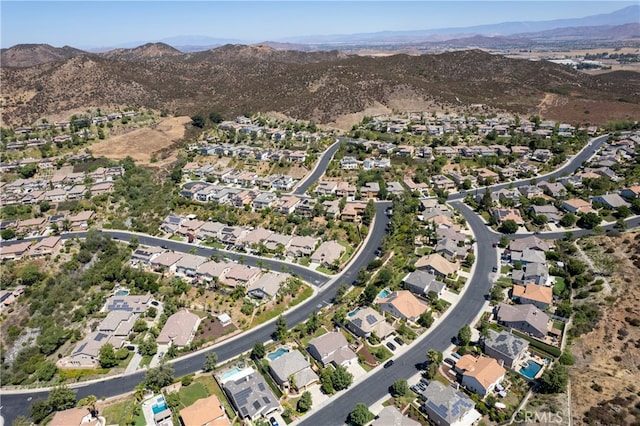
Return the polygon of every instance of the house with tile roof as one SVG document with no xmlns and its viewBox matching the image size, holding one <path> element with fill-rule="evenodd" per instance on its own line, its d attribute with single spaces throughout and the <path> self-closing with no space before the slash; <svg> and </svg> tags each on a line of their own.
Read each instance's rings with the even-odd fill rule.
<svg viewBox="0 0 640 426">
<path fill-rule="evenodd" d="M 184 426 L 231 426 L 231 422 L 227 417 L 224 408 L 216 395 L 215 394 L 208 397 L 199 399 L 189 406 L 182 409 L 179 413 L 181 420 L 181 424 Z"/>
<path fill-rule="evenodd" d="M 344 246 L 340 244 L 336 241 L 326 241 L 321 244 L 313 253 L 310 257 L 311 262 L 317 263 L 324 266 L 328 266 L 339 260 L 344 252 L 346 250 Z"/>
<path fill-rule="evenodd" d="M 416 321 L 429 307 L 418 299 L 408 290 L 394 291 L 389 297 L 376 301 L 376 304 L 379 305 L 381 310 L 388 312 L 395 317 L 400 318 L 406 321 Z"/>
<path fill-rule="evenodd" d="M 530 335 L 537 338 L 542 339 L 546 337 L 548 333 L 550 320 L 549 316 L 533 304 L 509 305 L 501 302 L 496 309 L 496 317 L 499 324 L 506 326 Z"/>
<path fill-rule="evenodd" d="M 437 276 L 442 277 L 446 277 L 455 274 L 458 270 L 460 266 L 457 262 L 455 263 L 448 260 L 438 253 L 434 253 L 422 257 L 416 261 L 414 265 L 416 269 L 419 269 L 431 272 Z"/>
<path fill-rule="evenodd" d="M 184 309 L 175 313 L 168 318 L 160 333 L 156 339 L 157 344 L 170 344 L 176 347 L 183 347 L 189 345 L 195 335 L 195 334 L 200 323 L 200 317 Z"/>
<path fill-rule="evenodd" d="M 494 358 L 482 356 L 476 357 L 470 354 L 465 354 L 455 363 L 455 371 L 462 375 L 462 385 L 471 391 L 483 397 L 487 395 L 493 391 L 497 385 L 503 381 L 506 371 L 504 367 Z"/>
<path fill-rule="evenodd" d="M 50 426 L 101 426 L 102 424 L 100 420 L 92 415 L 92 413 L 85 407 L 76 407 L 54 412 L 53 419 L 47 424 Z"/>
<path fill-rule="evenodd" d="M 514 285 L 512 289 L 512 298 L 513 300 L 522 304 L 532 304 L 541 309 L 546 309 L 553 301 L 553 291 L 551 287 L 529 283 L 525 285 Z"/>
<path fill-rule="evenodd" d="M 227 381 L 223 384 L 223 388 L 229 399 L 238 413 L 241 419 L 256 420 L 262 416 L 266 416 L 280 408 L 279 400 L 270 389 L 263 376 L 256 371 L 249 375 L 236 380 L 231 380 Z"/>
<path fill-rule="evenodd" d="M 319 381 L 319 377 L 313 370 L 310 363 L 300 351 L 296 350 L 290 350 L 269 363 L 269 372 L 278 385 L 286 389 L 293 387 L 299 390 L 304 390 L 310 385 Z M 289 381 L 292 376 L 294 385 Z"/>
<path fill-rule="evenodd" d="M 333 331 L 310 340 L 307 349 L 310 354 L 325 367 L 330 364 L 345 366 L 357 362 L 357 355 L 349 348 L 349 344 L 341 332 Z"/>
<path fill-rule="evenodd" d="M 364 308 L 358 308 L 357 312 L 351 316 L 347 318 L 347 328 L 359 337 L 368 338 L 373 332 L 378 338 L 382 339 L 393 333 L 395 330 L 391 325 L 387 323 L 384 316 L 369 306 Z"/>
<path fill-rule="evenodd" d="M 435 274 L 421 270 L 416 270 L 406 275 L 402 281 L 405 288 L 415 294 L 422 296 L 428 295 L 432 291 L 436 293 L 439 298 L 442 294 L 446 287 L 444 283 L 438 280 Z"/>
</svg>

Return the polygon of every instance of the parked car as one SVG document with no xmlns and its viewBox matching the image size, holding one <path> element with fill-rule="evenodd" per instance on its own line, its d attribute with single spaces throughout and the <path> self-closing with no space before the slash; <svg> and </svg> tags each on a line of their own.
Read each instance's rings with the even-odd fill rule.
<svg viewBox="0 0 640 426">
<path fill-rule="evenodd" d="M 457 360 L 458 360 L 462 357 L 456 352 L 452 352 L 451 355 L 451 357 Z"/>
<path fill-rule="evenodd" d="M 404 341 L 398 336 L 397 336 L 393 339 L 398 345 L 402 346 L 404 343 Z"/>
<path fill-rule="evenodd" d="M 384 365 L 384 369 L 385 368 L 391 367 L 394 363 L 394 361 L 392 360 L 387 361 Z"/>
<path fill-rule="evenodd" d="M 387 342 L 386 345 L 390 350 L 394 351 L 396 350 L 396 346 L 391 343 L 392 342 Z"/>
<path fill-rule="evenodd" d="M 275 418 L 276 417 L 270 417 L 269 420 L 271 426 L 279 426 L 279 424 Z"/>
<path fill-rule="evenodd" d="M 495 265 L 492 269 L 493 272 L 497 272 L 497 270 L 498 270 L 496 266 Z"/>
</svg>

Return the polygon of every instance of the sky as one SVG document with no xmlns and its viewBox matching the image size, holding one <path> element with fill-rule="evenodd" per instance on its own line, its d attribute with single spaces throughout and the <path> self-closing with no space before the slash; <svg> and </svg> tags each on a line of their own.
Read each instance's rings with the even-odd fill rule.
<svg viewBox="0 0 640 426">
<path fill-rule="evenodd" d="M 122 0 L 100 1 L 12 1 L 0 0 L 0 46 L 4 48 L 23 43 L 47 43 L 56 47 L 68 45 L 82 49 L 119 46 L 128 43 L 135 45 L 180 36 L 205 36 L 252 43 L 264 41 L 281 41 L 293 36 L 344 34 L 460 27 L 515 21 L 538 21 L 579 17 L 612 12 L 637 3 L 639 1 L 588 1 L 580 0 L 558 1 L 549 0 L 457 1 L 200 1 L 128 1 Z"/>
</svg>

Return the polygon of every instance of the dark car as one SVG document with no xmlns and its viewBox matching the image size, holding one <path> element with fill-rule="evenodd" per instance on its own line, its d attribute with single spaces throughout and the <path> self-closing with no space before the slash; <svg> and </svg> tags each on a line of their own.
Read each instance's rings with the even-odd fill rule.
<svg viewBox="0 0 640 426">
<path fill-rule="evenodd" d="M 492 269 L 493 272 L 497 272 L 497 270 L 498 270 L 496 266 L 495 265 Z"/>
<path fill-rule="evenodd" d="M 386 345 L 390 350 L 394 351 L 396 350 L 396 346 L 392 343 L 391 342 L 387 342 Z"/>
<path fill-rule="evenodd" d="M 394 339 L 394 340 L 398 345 L 402 346 L 404 343 L 404 341 L 398 336 L 397 335 Z"/>
<path fill-rule="evenodd" d="M 392 366 L 394 363 L 394 361 L 393 360 L 389 360 L 384 364 L 384 368 L 388 368 Z"/>
<path fill-rule="evenodd" d="M 168 249 L 168 246 L 165 244 L 164 244 L 160 246 L 162 247 L 160 248 L 164 249 Z"/>
</svg>

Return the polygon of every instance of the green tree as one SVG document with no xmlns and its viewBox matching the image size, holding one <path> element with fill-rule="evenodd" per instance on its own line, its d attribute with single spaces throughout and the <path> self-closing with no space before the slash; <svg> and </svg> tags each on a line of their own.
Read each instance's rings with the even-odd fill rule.
<svg viewBox="0 0 640 426">
<path fill-rule="evenodd" d="M 564 365 L 557 363 L 552 368 L 545 370 L 540 379 L 541 391 L 542 393 L 551 394 L 566 392 L 568 381 L 568 371 Z"/>
<path fill-rule="evenodd" d="M 510 245 L 510 240 L 508 236 L 504 235 L 502 235 L 499 240 L 499 247 L 504 248 L 505 248 Z"/>
<path fill-rule="evenodd" d="M 576 224 L 577 220 L 577 217 L 573 214 L 569 212 L 570 213 L 567 213 L 560 219 L 559 224 L 564 227 L 572 227 Z"/>
<path fill-rule="evenodd" d="M 141 355 L 146 356 L 152 356 L 156 354 L 157 352 L 158 346 L 155 340 L 153 339 L 147 338 L 139 344 L 138 349 L 138 351 Z"/>
<path fill-rule="evenodd" d="M 15 238 L 15 234 L 14 230 L 10 228 L 7 228 L 1 231 L 0 232 L 0 238 L 2 238 L 2 240 L 9 240 Z"/>
<path fill-rule="evenodd" d="M 209 114 L 209 119 L 212 123 L 217 124 L 223 121 L 223 116 L 219 113 L 215 111 L 211 111 Z"/>
<path fill-rule="evenodd" d="M 308 320 L 306 321 L 305 326 L 306 333 L 310 335 L 314 333 L 319 328 L 320 324 L 320 320 L 317 311 L 313 311 L 309 316 Z"/>
<path fill-rule="evenodd" d="M 321 372 L 321 391 L 325 394 L 330 395 L 335 392 L 332 381 L 331 374 L 332 373 L 330 368 L 324 368 Z"/>
<path fill-rule="evenodd" d="M 363 225 L 368 226 L 370 225 L 375 215 L 376 209 L 373 200 L 369 200 L 367 203 L 366 207 L 364 210 L 362 217 L 362 221 Z"/>
<path fill-rule="evenodd" d="M 429 309 L 419 316 L 418 320 L 418 324 L 426 328 L 430 328 L 434 321 L 433 315 Z"/>
<path fill-rule="evenodd" d="M 471 340 L 472 334 L 471 329 L 469 325 L 466 325 L 459 329 L 457 336 L 458 342 L 460 346 L 468 346 Z"/>
<path fill-rule="evenodd" d="M 375 418 L 374 414 L 368 409 L 368 406 L 363 403 L 357 403 L 353 410 L 349 415 L 349 421 L 353 424 L 357 426 L 364 426 Z"/>
<path fill-rule="evenodd" d="M 353 375 L 343 366 L 340 365 L 335 368 L 331 374 L 331 381 L 335 390 L 338 391 L 348 388 L 351 384 L 353 379 Z"/>
<path fill-rule="evenodd" d="M 76 397 L 74 391 L 65 385 L 60 385 L 62 386 L 57 386 L 50 391 L 47 401 L 49 405 L 53 411 L 58 411 L 67 409 L 75 406 L 76 402 Z"/>
<path fill-rule="evenodd" d="M 391 392 L 394 397 L 398 397 L 399 396 L 403 397 L 408 395 L 410 390 L 406 379 L 398 379 L 392 384 L 391 388 Z"/>
<path fill-rule="evenodd" d="M 261 342 L 256 342 L 253 347 L 251 354 L 251 358 L 255 359 L 253 360 L 258 360 L 262 359 L 266 355 L 266 351 L 263 343 Z"/>
<path fill-rule="evenodd" d="M 297 403 L 297 410 L 300 412 L 305 412 L 309 410 L 312 406 L 312 396 L 310 392 L 308 391 L 304 391 Z"/>
<path fill-rule="evenodd" d="M 86 407 L 90 412 L 93 417 L 98 417 L 98 411 L 96 407 L 97 397 L 94 395 L 88 395 L 88 396 L 78 401 L 77 406 L 80 407 Z"/>
<path fill-rule="evenodd" d="M 288 333 L 288 329 L 286 321 L 286 319 L 284 316 L 280 315 L 276 321 L 276 329 L 274 334 L 277 340 L 284 342 L 286 339 Z"/>
<path fill-rule="evenodd" d="M 30 416 L 33 421 L 38 424 L 43 420 L 53 411 L 50 405 L 46 400 L 39 399 L 34 401 L 31 405 L 30 410 Z"/>
<path fill-rule="evenodd" d="M 490 188 L 486 188 L 486 189 L 483 194 L 483 196 L 480 203 L 479 208 L 481 211 L 490 212 L 493 207 L 493 202 Z"/>
<path fill-rule="evenodd" d="M 99 362 L 102 368 L 110 368 L 114 367 L 118 365 L 118 361 L 113 345 L 109 343 L 107 343 L 101 347 L 99 351 Z"/>
<path fill-rule="evenodd" d="M 211 352 L 206 355 L 204 364 L 203 369 L 206 372 L 210 372 L 214 370 L 217 364 L 218 360 L 218 354 L 215 352 Z"/>
<path fill-rule="evenodd" d="M 169 385 L 173 382 L 174 378 L 174 370 L 172 366 L 168 364 L 160 364 L 158 367 L 152 368 L 147 371 L 145 378 L 145 384 L 147 388 L 155 392 L 159 392 L 161 388 Z"/>
<path fill-rule="evenodd" d="M 499 228 L 499 231 L 506 234 L 512 234 L 516 233 L 519 227 L 519 226 L 515 221 L 511 219 L 506 219 L 508 220 L 503 221 Z"/>
<path fill-rule="evenodd" d="M 48 361 L 44 361 L 40 366 L 36 372 L 36 378 L 41 381 L 46 382 L 50 381 L 55 375 L 59 371 L 54 362 Z"/>
<path fill-rule="evenodd" d="M 559 358 L 559 362 L 563 365 L 574 365 L 575 363 L 575 359 L 571 352 L 567 349 L 565 349 Z"/>
<path fill-rule="evenodd" d="M 602 218 L 598 214 L 593 212 L 589 212 L 581 216 L 577 223 L 578 226 L 585 229 L 593 229 L 597 226 L 602 222 Z"/>
<path fill-rule="evenodd" d="M 44 279 L 45 274 L 41 272 L 37 264 L 33 263 L 29 263 L 20 270 L 17 275 L 23 285 L 30 286 Z"/>
<path fill-rule="evenodd" d="M 205 118 L 201 114 L 197 114 L 191 117 L 192 122 L 191 123 L 194 127 L 203 128 L 204 128 L 205 124 Z"/>
</svg>

